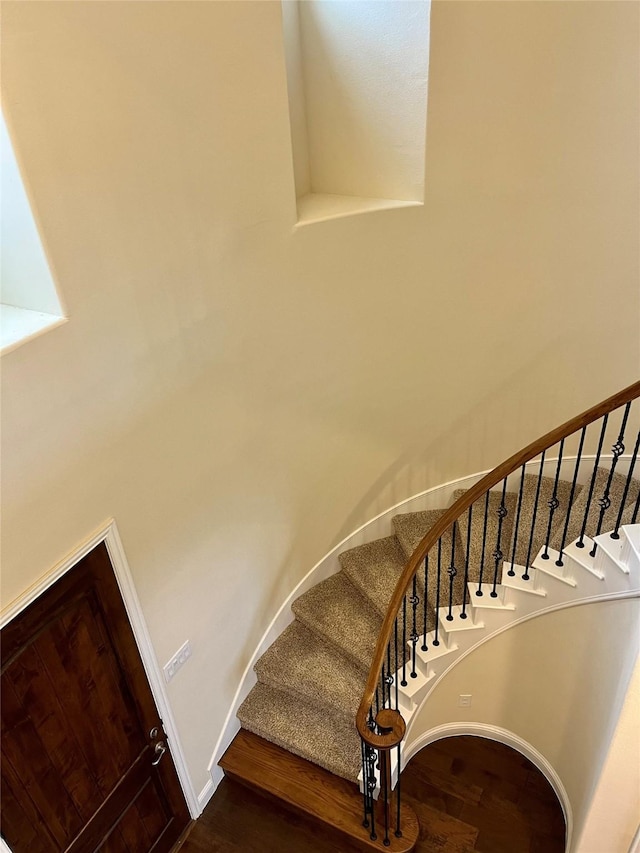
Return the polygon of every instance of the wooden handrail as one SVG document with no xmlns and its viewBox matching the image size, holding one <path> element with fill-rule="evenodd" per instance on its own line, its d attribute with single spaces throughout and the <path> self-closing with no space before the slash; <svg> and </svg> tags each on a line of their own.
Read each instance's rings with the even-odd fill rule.
<svg viewBox="0 0 640 853">
<path fill-rule="evenodd" d="M 397 711 L 384 710 L 386 734 L 377 734 L 369 728 L 368 720 L 392 631 L 405 595 L 425 557 L 440 538 L 462 515 L 473 504 L 488 491 L 526 463 L 559 442 L 630 401 L 640 397 L 640 380 L 594 406 L 534 441 L 510 457 L 486 475 L 448 508 L 422 539 L 413 553 L 397 583 L 381 628 L 362 699 L 356 715 L 356 726 L 364 741 L 377 749 L 388 750 L 399 744 L 404 736 L 401 714 Z M 389 713 L 399 718 L 390 733 Z"/>
</svg>

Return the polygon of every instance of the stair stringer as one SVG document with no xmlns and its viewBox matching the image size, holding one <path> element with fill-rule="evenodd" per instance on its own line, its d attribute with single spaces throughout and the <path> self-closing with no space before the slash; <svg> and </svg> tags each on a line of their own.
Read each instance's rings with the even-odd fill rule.
<svg viewBox="0 0 640 853">
<path fill-rule="evenodd" d="M 564 579 L 532 569 L 530 573 L 535 585 L 542 581 L 545 585 L 543 590 L 534 586 L 534 592 L 545 592 L 546 596 L 536 595 L 510 587 L 499 585 L 497 590 L 504 593 L 504 604 L 514 604 L 515 608 L 503 607 L 489 608 L 473 607 L 473 595 L 466 611 L 480 610 L 483 627 L 473 630 L 451 631 L 456 647 L 430 660 L 428 654 L 416 663 L 425 684 L 418 701 L 411 704 L 404 699 L 402 713 L 408 727 L 401 748 L 401 765 L 405 767 L 406 761 L 414 754 L 417 736 L 412 739 L 412 720 L 416 719 L 435 687 L 470 653 L 494 637 L 520 624 L 556 611 L 591 603 L 640 597 L 640 561 L 634 559 L 640 539 L 640 524 L 621 527 L 622 553 L 630 555 L 626 571 L 600 546 L 594 559 L 587 556 L 593 542 L 585 540 L 584 556 L 580 552 L 580 559 L 568 555 L 575 553 L 575 549 L 567 549 L 564 570 Z M 392 761 L 392 786 L 397 784 L 397 761 Z M 510 562 L 503 566 L 503 575 L 511 568 Z M 596 538 L 601 541 L 608 537 L 607 533 Z M 543 549 L 533 562 L 538 564 Z M 602 577 L 593 573 L 594 564 Z M 555 551 L 550 562 L 555 566 Z"/>
</svg>

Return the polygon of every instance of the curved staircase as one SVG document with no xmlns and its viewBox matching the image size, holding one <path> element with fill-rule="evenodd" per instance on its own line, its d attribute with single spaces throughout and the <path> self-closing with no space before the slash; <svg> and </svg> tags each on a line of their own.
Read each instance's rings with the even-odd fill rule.
<svg viewBox="0 0 640 853">
<path fill-rule="evenodd" d="M 395 621 L 395 646 L 390 638 L 370 722 L 382 708 L 397 708 L 410 730 L 412 717 L 446 670 L 465 652 L 510 625 L 546 611 L 612 595 L 640 592 L 640 482 L 633 477 L 640 435 L 626 473 L 614 470 L 621 452 L 606 463 L 599 447 L 592 470 L 579 477 L 581 445 L 577 456 L 545 460 L 543 452 L 539 468 L 530 460 L 473 502 L 439 538 L 414 576 Z M 340 789 L 342 801 L 364 787 L 378 795 L 380 768 L 363 783 L 363 744 L 355 722 L 390 603 L 410 560 L 448 508 L 395 515 L 390 535 L 341 553 L 341 570 L 301 595 L 292 605 L 294 620 L 255 664 L 257 682 L 236 713 L 244 730 L 258 736 L 252 742 L 241 732 L 243 748 L 257 750 L 265 740 L 276 747 L 284 768 L 287 763 L 283 750 L 353 784 Z M 228 774 L 268 791 L 269 784 L 234 768 L 234 744 L 220 763 Z M 418 829 L 405 820 L 404 838 L 390 837 L 390 850 L 409 850 L 414 846 Z M 362 828 L 362 805 L 354 828 L 345 832 L 378 849 L 382 843 Z M 317 803 L 306 808 L 294 790 L 285 795 L 274 785 L 271 793 L 310 813 L 319 814 Z M 397 782 L 398 758 L 394 748 L 390 762 L 391 788 Z M 305 765 L 294 762 L 280 775 L 299 774 Z M 465 491 L 454 493 L 454 504 L 463 503 Z M 349 808 L 356 814 L 355 799 Z"/>
</svg>

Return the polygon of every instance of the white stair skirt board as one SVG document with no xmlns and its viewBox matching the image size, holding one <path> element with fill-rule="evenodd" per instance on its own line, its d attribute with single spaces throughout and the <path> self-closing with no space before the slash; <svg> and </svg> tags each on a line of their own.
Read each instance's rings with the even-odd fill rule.
<svg viewBox="0 0 640 853">
<path fill-rule="evenodd" d="M 536 570 L 569 586 L 575 588 L 577 584 L 576 580 L 572 577 L 568 576 L 568 571 L 573 570 L 573 565 L 567 561 L 563 561 L 563 566 L 557 566 L 556 562 L 559 558 L 559 553 L 548 547 L 546 551 L 548 559 L 543 559 L 544 549 L 542 549 L 540 553 L 533 562 L 532 567 Z"/>
<path fill-rule="evenodd" d="M 411 661 L 408 661 L 404 669 L 401 667 L 394 676 L 394 683 L 391 688 L 393 692 L 395 689 L 395 680 L 398 679 L 398 689 L 401 694 L 409 700 L 413 706 L 418 704 L 427 691 L 429 682 L 436 676 L 436 672 L 432 669 L 425 671 L 422 669 L 416 657 L 416 674 L 414 678 L 412 675 L 412 666 Z M 403 677 L 403 675 L 407 686 L 402 685 Z"/>
<path fill-rule="evenodd" d="M 640 524 L 636 525 L 631 525 L 622 527 L 621 532 L 625 541 L 622 553 L 622 557 L 624 564 L 628 567 L 630 572 L 640 572 Z"/>
<path fill-rule="evenodd" d="M 603 572 L 596 566 L 594 558 L 589 555 L 595 543 L 589 537 L 585 536 L 583 540 L 583 547 L 579 547 L 578 541 L 572 542 L 567 545 L 564 550 L 562 559 L 565 567 L 573 563 L 581 569 L 589 572 L 599 579 L 603 579 Z"/>
<path fill-rule="evenodd" d="M 607 557 L 625 573 L 630 571 L 622 558 L 622 553 L 625 541 L 622 533 L 618 539 L 612 539 L 610 534 L 606 533 L 597 536 L 593 539 L 597 546 L 596 554 L 593 559 L 596 570 L 600 569 L 602 563 Z"/>
<path fill-rule="evenodd" d="M 458 648 L 457 644 L 452 640 L 440 635 L 438 645 L 434 645 L 435 632 L 433 631 L 428 633 L 426 643 L 427 647 L 426 651 L 422 649 L 422 639 L 418 641 L 416 648 L 416 657 L 425 665 L 455 652 Z M 410 642 L 408 647 L 412 648 Z"/>
<path fill-rule="evenodd" d="M 472 607 L 467 606 L 465 610 L 466 614 L 466 618 L 462 620 L 462 605 L 456 605 L 451 608 L 451 613 L 452 619 L 448 620 L 449 612 L 449 607 L 440 608 L 438 612 L 438 616 L 441 627 L 447 634 L 454 633 L 459 633 L 471 630 L 479 630 L 484 628 L 484 622 L 476 618 Z"/>
<path fill-rule="evenodd" d="M 477 584 L 468 584 L 468 589 L 471 606 L 475 609 L 495 609 L 514 610 L 516 605 L 505 601 L 506 588 L 502 585 L 496 585 L 496 596 L 492 597 L 493 588 L 493 584 L 482 584 L 479 591 Z M 477 595 L 478 591 L 482 592 L 481 596 Z"/>
<path fill-rule="evenodd" d="M 525 567 L 517 564 L 513 565 L 514 576 L 508 575 L 512 565 L 510 564 L 504 564 L 501 583 L 503 587 L 542 597 L 547 597 L 546 589 L 541 588 L 540 583 L 540 575 L 531 569 L 528 570 L 528 580 L 523 579 L 523 575 L 527 574 Z"/>
</svg>

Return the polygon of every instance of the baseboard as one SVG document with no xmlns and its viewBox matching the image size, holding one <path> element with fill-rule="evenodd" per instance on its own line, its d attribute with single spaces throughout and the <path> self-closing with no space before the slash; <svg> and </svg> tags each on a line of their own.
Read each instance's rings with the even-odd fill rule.
<svg viewBox="0 0 640 853">
<path fill-rule="evenodd" d="M 213 795 L 221 779 L 215 780 L 214 778 L 210 778 L 205 785 L 197 797 L 199 812 L 200 815 Z"/>
</svg>

